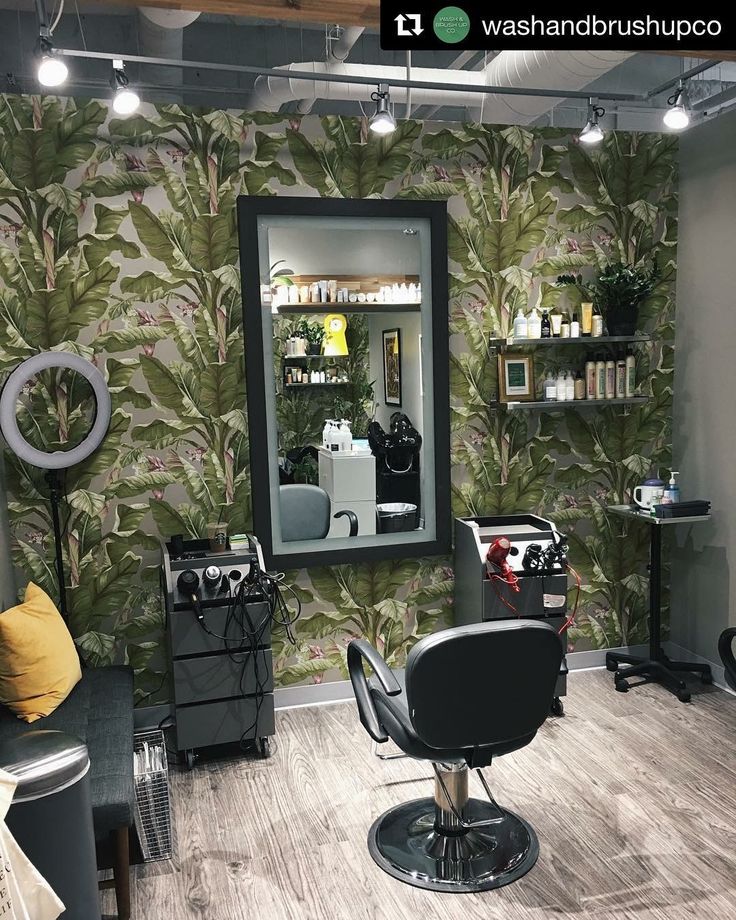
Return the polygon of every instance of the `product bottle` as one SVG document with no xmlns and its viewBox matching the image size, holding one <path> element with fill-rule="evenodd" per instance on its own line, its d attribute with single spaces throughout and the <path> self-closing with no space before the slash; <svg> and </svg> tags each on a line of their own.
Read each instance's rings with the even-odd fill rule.
<svg viewBox="0 0 736 920">
<path fill-rule="evenodd" d="M 616 385 L 616 364 L 612 357 L 609 357 L 605 364 L 605 399 L 612 399 L 615 397 Z"/>
<path fill-rule="evenodd" d="M 567 390 L 566 385 L 566 379 L 563 371 L 561 369 L 558 373 L 556 381 L 556 400 L 562 402 L 566 400 L 566 394 Z"/>
<path fill-rule="evenodd" d="M 596 392 L 596 364 L 594 360 L 587 360 L 585 367 L 585 398 L 594 400 Z"/>
<path fill-rule="evenodd" d="M 551 338 L 551 324 L 549 316 L 548 311 L 544 310 L 542 314 L 540 330 L 541 328 L 541 338 Z"/>
<path fill-rule="evenodd" d="M 582 332 L 582 336 L 590 336 L 592 329 L 592 322 L 593 306 L 592 302 L 581 302 Z"/>
<path fill-rule="evenodd" d="M 556 392 L 556 379 L 551 370 L 546 372 L 544 383 L 544 399 L 547 401 L 555 401 L 557 397 Z"/>
<path fill-rule="evenodd" d="M 569 314 L 565 313 L 561 316 L 560 333 L 560 338 L 570 338 L 570 325 Z"/>
<path fill-rule="evenodd" d="M 322 445 L 325 449 L 329 447 L 329 443 L 330 431 L 332 424 L 331 420 L 327 419 L 323 428 L 322 437 Z"/>
<path fill-rule="evenodd" d="M 626 360 L 621 356 L 619 356 L 616 362 L 616 387 L 615 392 L 616 398 L 623 399 L 626 395 Z"/>
<path fill-rule="evenodd" d="M 680 502 L 680 490 L 675 478 L 680 473 L 673 470 L 670 477 L 668 486 L 665 490 L 661 502 L 663 504 L 675 504 Z"/>
<path fill-rule="evenodd" d="M 286 385 L 290 385 L 294 382 L 293 381 L 291 370 L 287 370 L 286 377 L 285 381 Z"/>
<path fill-rule="evenodd" d="M 579 370 L 576 374 L 574 384 L 574 396 L 575 400 L 583 400 L 586 396 L 586 382 L 583 377 L 582 373 Z"/>
<path fill-rule="evenodd" d="M 591 333 L 593 337 L 601 337 L 603 334 L 603 318 L 599 308 L 596 304 L 593 308 L 592 323 Z"/>
<path fill-rule="evenodd" d="M 528 326 L 527 319 L 524 315 L 521 307 L 519 307 L 513 325 L 513 335 L 515 339 L 525 339 L 528 335 Z"/>
<path fill-rule="evenodd" d="M 596 359 L 596 374 L 595 399 L 605 399 L 606 370 L 606 364 L 602 355 L 598 355 Z"/>
<path fill-rule="evenodd" d="M 342 445 L 342 451 L 352 452 L 352 437 L 351 424 L 349 420 L 343 418 L 342 423 L 343 438 Z"/>
<path fill-rule="evenodd" d="M 562 314 L 558 310 L 554 310 L 550 315 L 550 320 L 552 328 L 552 333 L 553 337 L 560 337 L 561 333 Z"/>
<path fill-rule="evenodd" d="M 570 326 L 570 338 L 580 338 L 580 324 L 578 320 L 578 316 L 576 312 L 573 312 L 571 321 Z"/>
<path fill-rule="evenodd" d="M 575 397 L 575 380 L 573 374 L 571 370 L 569 370 L 566 375 L 566 390 L 565 399 L 568 401 L 574 401 Z"/>
<path fill-rule="evenodd" d="M 541 319 L 537 311 L 536 307 L 534 307 L 529 315 L 528 320 L 527 334 L 528 338 L 533 339 L 541 338 Z"/>
<path fill-rule="evenodd" d="M 625 396 L 628 398 L 634 396 L 636 388 L 636 361 L 633 353 L 630 349 L 627 353 L 626 362 L 626 375 Z"/>
</svg>

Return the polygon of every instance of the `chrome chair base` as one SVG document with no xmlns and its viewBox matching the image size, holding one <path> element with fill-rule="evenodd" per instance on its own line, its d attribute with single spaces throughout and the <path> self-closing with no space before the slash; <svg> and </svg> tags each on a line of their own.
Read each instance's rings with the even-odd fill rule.
<svg viewBox="0 0 736 920">
<path fill-rule="evenodd" d="M 437 825 L 436 802 L 434 798 L 424 798 L 402 804 L 389 810 L 374 822 L 368 836 L 369 851 L 376 864 L 391 876 L 416 887 L 443 892 L 474 892 L 498 888 L 516 881 L 533 867 L 539 855 L 538 840 L 533 830 L 521 817 L 489 803 L 469 798 L 463 812 L 468 821 L 489 821 L 488 826 L 442 832 Z"/>
</svg>

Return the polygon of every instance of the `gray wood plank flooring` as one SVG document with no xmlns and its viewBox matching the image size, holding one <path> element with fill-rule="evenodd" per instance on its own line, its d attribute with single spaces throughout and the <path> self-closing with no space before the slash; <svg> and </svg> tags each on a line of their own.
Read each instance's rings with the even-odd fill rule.
<svg viewBox="0 0 736 920">
<path fill-rule="evenodd" d="M 385 875 L 372 862 L 365 843 L 369 826 L 381 812 L 402 801 L 431 794 L 430 765 L 408 760 L 381 762 L 371 756 L 369 742 L 352 704 L 295 709 L 277 714 L 276 751 L 269 761 L 236 758 L 200 764 L 191 772 L 175 769 L 171 779 L 177 853 L 175 860 L 134 868 L 133 920 L 486 920 L 680 920 L 736 917 L 736 697 L 706 687 L 686 706 L 656 686 L 641 687 L 625 695 L 615 693 L 607 671 L 571 673 L 565 718 L 548 720 L 530 747 L 498 760 L 487 773 L 498 801 L 523 815 L 537 831 L 542 851 L 537 865 L 525 878 L 505 889 L 474 895 L 437 895 L 406 886 Z M 115 916 L 112 895 L 104 894 L 105 916 Z"/>
</svg>

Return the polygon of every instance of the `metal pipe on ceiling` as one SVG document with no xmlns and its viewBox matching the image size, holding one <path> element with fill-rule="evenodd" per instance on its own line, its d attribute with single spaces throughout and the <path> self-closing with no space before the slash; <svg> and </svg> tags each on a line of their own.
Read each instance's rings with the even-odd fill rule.
<svg viewBox="0 0 736 920">
<path fill-rule="evenodd" d="M 331 82 L 375 87 L 379 81 L 376 76 L 366 76 L 355 73 L 322 73 L 314 71 L 287 71 L 275 68 L 186 60 L 177 60 L 115 52 L 89 51 L 78 49 L 57 48 L 56 53 L 64 57 L 94 60 L 109 60 L 122 59 L 126 62 L 167 67 L 176 66 L 185 69 L 215 71 L 318 82 Z M 455 84 L 444 81 L 408 80 L 398 76 L 381 76 L 380 81 L 392 87 L 446 91 L 476 94 L 573 98 L 588 99 L 591 92 L 565 89 L 549 89 L 541 87 L 522 87 L 474 84 Z M 646 101 L 646 94 L 600 91 L 596 89 L 595 98 L 602 100 L 619 101 Z M 471 72 L 463 71 L 461 75 L 464 82 Z M 403 73 L 404 68 L 395 68 Z"/>
</svg>

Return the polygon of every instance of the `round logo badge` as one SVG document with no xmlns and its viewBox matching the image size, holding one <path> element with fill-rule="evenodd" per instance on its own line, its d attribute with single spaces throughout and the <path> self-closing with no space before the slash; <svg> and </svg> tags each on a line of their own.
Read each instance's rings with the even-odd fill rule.
<svg viewBox="0 0 736 920">
<path fill-rule="evenodd" d="M 433 22 L 434 32 L 438 39 L 449 44 L 457 43 L 464 40 L 470 32 L 470 20 L 468 14 L 461 8 L 454 6 L 448 6 L 441 9 L 435 16 Z"/>
</svg>

